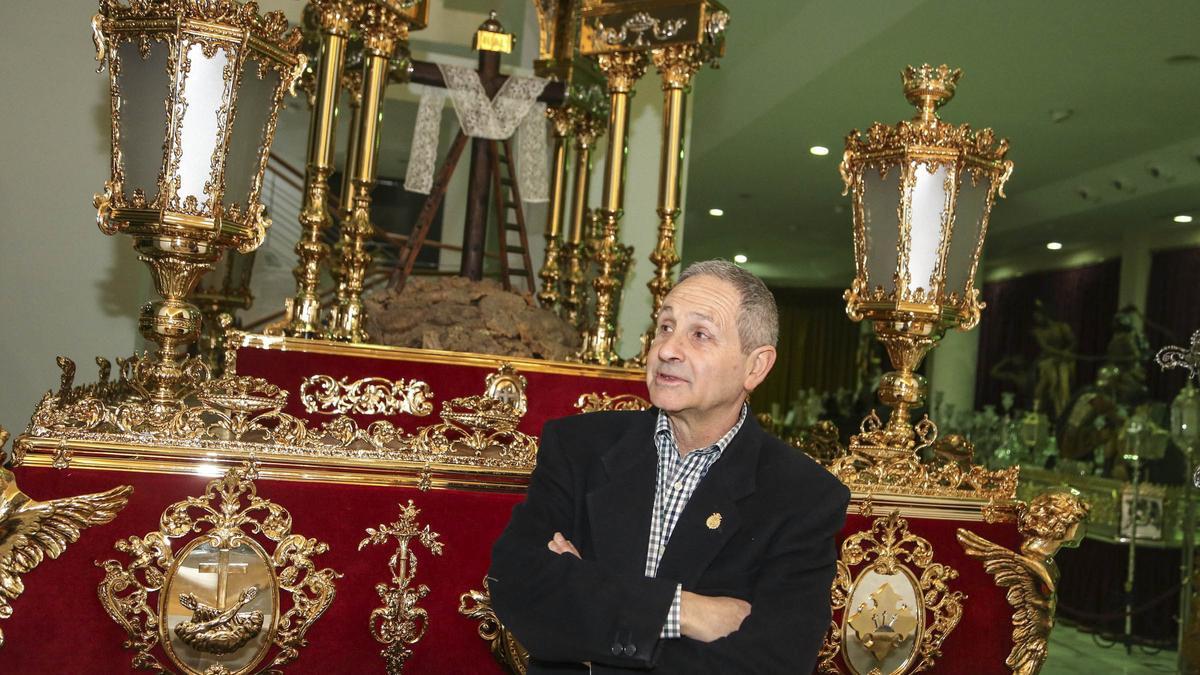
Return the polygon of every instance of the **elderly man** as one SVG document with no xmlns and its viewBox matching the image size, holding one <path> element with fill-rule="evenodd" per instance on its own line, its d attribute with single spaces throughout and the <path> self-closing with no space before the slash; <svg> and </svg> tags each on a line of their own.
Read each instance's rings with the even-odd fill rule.
<svg viewBox="0 0 1200 675">
<path fill-rule="evenodd" d="M 849 491 L 815 462 L 763 431 L 748 409 L 747 398 L 774 365 L 779 321 L 773 296 L 758 278 L 726 261 L 706 261 L 689 266 L 664 302 L 647 362 L 647 382 L 654 409 L 642 412 L 603 412 L 547 422 L 526 501 L 515 508 L 510 523 L 495 545 L 489 583 L 497 615 L 531 653 L 530 673 L 622 672 L 649 668 L 668 673 L 810 673 L 830 620 L 830 586 L 835 567 L 835 536 L 844 522 Z"/>
</svg>

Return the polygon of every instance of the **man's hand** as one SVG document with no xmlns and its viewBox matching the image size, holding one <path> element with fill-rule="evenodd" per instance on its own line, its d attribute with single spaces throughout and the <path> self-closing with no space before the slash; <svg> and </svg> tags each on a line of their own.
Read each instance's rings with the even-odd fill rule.
<svg viewBox="0 0 1200 675">
<path fill-rule="evenodd" d="M 738 630 L 745 619 L 751 612 L 751 604 L 737 598 L 706 596 L 685 591 L 681 593 L 680 609 L 681 635 L 703 642 L 711 642 L 724 637 Z"/>
<path fill-rule="evenodd" d="M 548 543 L 548 548 L 552 551 L 559 554 L 570 553 L 581 560 L 581 556 L 577 550 L 570 541 L 565 538 L 560 532 L 555 532 L 553 537 Z"/>
</svg>

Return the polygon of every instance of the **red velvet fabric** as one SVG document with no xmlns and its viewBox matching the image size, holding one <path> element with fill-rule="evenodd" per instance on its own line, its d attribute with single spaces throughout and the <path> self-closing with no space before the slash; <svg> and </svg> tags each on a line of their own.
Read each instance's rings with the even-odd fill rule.
<svg viewBox="0 0 1200 675">
<path fill-rule="evenodd" d="M 1011 617 L 1013 608 L 1006 601 L 1004 591 L 995 585 L 991 576 L 986 573 L 981 563 L 968 557 L 956 539 L 957 528 L 966 528 L 995 543 L 1011 548 L 1019 547 L 1020 537 L 1013 523 L 986 523 L 917 518 L 908 518 L 909 532 L 927 539 L 933 548 L 933 562 L 947 565 L 958 571 L 959 576 L 947 584 L 951 590 L 964 592 L 962 620 L 942 644 L 942 655 L 935 660 L 934 672 L 1008 675 L 1011 671 L 1003 663 L 1013 646 Z M 887 514 L 878 513 L 870 519 L 854 513 L 848 516 L 840 539 L 870 528 L 874 518 Z M 834 619 L 840 626 L 842 619 L 841 612 L 835 612 Z M 851 672 L 843 661 L 838 660 L 843 672 Z M 853 570 L 855 575 L 861 571 L 860 567 Z"/>
<path fill-rule="evenodd" d="M 391 580 L 386 563 L 395 546 L 372 546 L 356 550 L 366 528 L 397 519 L 399 504 L 411 499 L 422 510 L 418 521 L 438 532 L 446 550 L 439 558 L 413 542 L 419 563 L 415 583 L 427 584 L 432 592 L 419 604 L 429 612 L 429 632 L 414 648 L 405 673 L 500 673 L 484 642 L 476 633 L 477 623 L 457 613 L 461 593 L 480 588 L 489 563 L 491 543 L 507 523 L 512 506 L 523 498 L 518 494 L 374 487 L 261 479 L 257 483 L 260 496 L 281 504 L 292 513 L 294 531 L 329 543 L 330 551 L 315 560 L 320 568 L 331 567 L 342 574 L 333 605 L 312 628 L 299 660 L 286 670 L 291 673 L 341 673 L 382 672 L 381 646 L 370 637 L 367 621 L 371 611 L 381 604 L 373 586 Z M 48 560 L 24 578 L 27 591 L 13 603 L 14 616 L 0 624 L 7 638 L 3 653 L 3 673 L 127 672 L 133 652 L 122 648 L 125 632 L 106 615 L 96 598 L 96 588 L 104 574 L 94 563 L 112 558 L 127 563 L 129 558 L 113 549 L 116 540 L 157 530 L 160 513 L 172 502 L 201 493 L 209 479 L 189 476 L 25 467 L 17 470 L 18 485 L 35 500 L 106 490 L 119 484 L 132 484 L 135 490 L 128 505 L 111 524 L 91 528 L 56 561 Z M 934 548 L 934 561 L 949 565 L 960 573 L 949 585 L 965 594 L 963 618 L 945 642 L 935 672 L 1009 673 L 1003 664 L 1011 648 L 1011 608 L 980 562 L 967 558 L 954 536 L 962 525 L 1001 545 L 1015 549 L 1020 540 L 1014 525 L 909 518 L 910 532 L 926 538 Z M 851 514 L 841 537 L 869 528 L 871 519 Z"/>
<path fill-rule="evenodd" d="M 314 559 L 319 568 L 330 567 L 345 575 L 336 582 L 337 594 L 332 606 L 313 626 L 298 660 L 284 670 L 289 673 L 352 673 L 383 672 L 382 645 L 374 641 L 368 630 L 368 616 L 381 602 L 373 587 L 391 581 L 387 561 L 395 550 L 394 543 L 356 550 L 366 528 L 397 520 L 399 504 L 411 499 L 422 510 L 417 521 L 439 533 L 445 549 L 440 558 L 413 541 L 419 564 L 414 584 L 427 584 L 432 592 L 418 604 L 429 612 L 429 629 L 405 667 L 405 673 L 502 673 L 477 632 L 477 622 L 457 613 L 461 593 L 480 588 L 490 560 L 491 543 L 506 525 L 513 505 L 523 498 L 517 494 L 370 487 L 264 480 L 257 481 L 259 495 L 286 507 L 293 516 L 293 531 L 329 543 L 330 551 Z M 128 557 L 112 548 L 116 540 L 157 530 L 161 512 L 172 502 L 201 493 L 209 479 L 187 476 L 25 467 L 16 470 L 19 487 L 36 500 L 105 490 L 124 483 L 135 486 L 130 502 L 111 524 L 90 528 L 57 560 L 48 560 L 24 577 L 26 590 L 13 604 L 13 617 L 0 623 L 7 639 L 0 657 L 0 673 L 40 673 L 131 672 L 132 651 L 122 647 L 126 632 L 105 613 L 95 594 L 104 572 L 93 563 L 113 558 L 128 564 Z"/>
<path fill-rule="evenodd" d="M 256 347 L 240 347 L 237 358 L 237 374 L 261 377 L 290 392 L 285 412 L 314 422 L 326 422 L 332 418 L 328 415 L 307 413 L 300 401 L 300 386 L 305 377 L 317 374 L 328 375 L 335 378 L 347 377 L 350 382 L 369 377 L 425 381 L 433 391 L 434 412 L 429 417 L 416 417 L 405 414 L 390 416 L 350 414 L 361 426 L 385 418 L 407 431 L 438 422 L 442 402 L 455 398 L 484 394 L 486 377 L 495 371 L 494 367 L 352 356 L 263 349 Z M 517 371 L 527 379 L 528 410 L 517 429 L 537 437 L 547 420 L 578 413 L 574 406 L 580 395 L 587 393 L 630 394 L 648 398 L 645 382 L 640 379 L 620 379 L 586 375 L 523 371 Z"/>
</svg>

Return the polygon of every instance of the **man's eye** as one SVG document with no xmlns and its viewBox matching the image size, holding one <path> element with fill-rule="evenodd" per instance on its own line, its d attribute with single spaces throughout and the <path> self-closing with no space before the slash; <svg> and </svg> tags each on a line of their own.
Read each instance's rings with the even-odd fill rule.
<svg viewBox="0 0 1200 675">
<path fill-rule="evenodd" d="M 665 324 L 663 324 L 658 327 L 657 333 L 666 333 L 670 332 L 670 326 Z"/>
<path fill-rule="evenodd" d="M 709 335 L 702 331 L 697 331 L 693 334 L 697 339 L 704 340 L 709 339 Z"/>
</svg>

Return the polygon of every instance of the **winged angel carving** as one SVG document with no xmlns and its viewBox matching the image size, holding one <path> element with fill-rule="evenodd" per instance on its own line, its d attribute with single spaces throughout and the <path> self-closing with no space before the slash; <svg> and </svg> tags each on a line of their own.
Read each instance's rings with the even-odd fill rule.
<svg viewBox="0 0 1200 675">
<path fill-rule="evenodd" d="M 1024 538 L 1019 553 L 994 543 L 966 529 L 957 530 L 957 538 L 969 556 L 982 562 L 987 573 L 993 576 L 997 586 L 1007 589 L 1006 599 L 1013 608 L 1013 648 L 1005 663 L 1017 675 L 1036 675 L 1044 664 L 1047 654 L 1047 641 L 1054 622 L 1059 572 L 1053 557 L 1060 548 L 1077 546 L 1083 532 L 1083 523 L 1087 518 L 1089 506 L 1073 494 L 1065 492 L 1052 492 L 1037 496 L 1028 506 L 1019 506 L 1019 529 Z"/>
<path fill-rule="evenodd" d="M 21 576 L 37 567 L 47 556 L 55 560 L 70 543 L 77 541 L 82 530 L 90 526 L 108 523 L 123 509 L 133 488 L 129 486 L 119 486 L 108 491 L 40 502 L 31 499 L 19 490 L 12 471 L 0 467 L 0 620 L 11 617 L 13 610 L 10 603 L 25 591 Z M 10 435 L 0 426 L 0 448 Z M 0 646 L 4 645 L 4 635 L 0 630 Z"/>
</svg>

